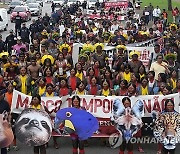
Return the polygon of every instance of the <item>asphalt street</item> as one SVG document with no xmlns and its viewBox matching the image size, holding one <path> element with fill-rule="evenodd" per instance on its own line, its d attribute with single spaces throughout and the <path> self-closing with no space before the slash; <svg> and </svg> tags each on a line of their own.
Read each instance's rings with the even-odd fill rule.
<svg viewBox="0 0 180 154">
<path fill-rule="evenodd" d="M 15 23 L 11 23 L 10 18 L 10 14 L 8 14 L 8 26 L 7 31 L 2 31 L 0 32 L 2 35 L 4 40 L 9 33 L 9 30 L 12 29 L 15 31 Z M 51 15 L 51 4 L 45 3 L 44 4 L 44 5 L 42 9 L 42 15 L 44 16 L 45 13 L 48 13 L 48 15 Z M 26 22 L 26 26 L 29 27 L 29 26 L 32 22 L 32 19 L 37 19 L 37 16 L 32 16 L 32 17 L 31 21 Z"/>
<path fill-rule="evenodd" d="M 89 146 L 87 147 L 85 147 L 85 153 L 88 154 L 119 154 L 119 148 L 113 149 L 109 148 L 111 147 L 102 146 L 101 144 L 101 140 L 96 138 L 97 139 L 93 138 L 88 140 Z M 57 139 L 60 146 L 60 148 L 59 149 L 55 149 L 53 146 L 53 145 L 52 138 L 49 143 L 49 147 L 47 149 L 47 154 L 72 154 L 72 150 L 71 139 L 68 137 L 61 137 Z M 23 144 L 18 142 L 17 144 L 19 148 L 19 150 L 18 151 L 14 151 L 11 146 L 11 148 L 9 154 L 33 154 L 33 147 L 29 147 L 24 145 Z M 144 154 L 156 154 L 157 152 L 157 144 L 143 144 L 140 146 L 142 146 L 144 150 Z M 137 144 L 135 144 L 134 147 L 134 154 L 140 154 L 137 149 Z M 180 149 L 180 145 L 178 143 L 176 150 L 176 154 L 179 154 Z"/>
</svg>

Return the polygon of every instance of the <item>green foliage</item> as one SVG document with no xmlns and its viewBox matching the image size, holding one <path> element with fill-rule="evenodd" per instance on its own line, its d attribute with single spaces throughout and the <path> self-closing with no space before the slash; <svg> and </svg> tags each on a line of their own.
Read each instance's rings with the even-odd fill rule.
<svg viewBox="0 0 180 154">
<path fill-rule="evenodd" d="M 143 7 L 145 6 L 149 6 L 149 3 L 151 3 L 154 7 L 159 6 L 159 7 L 161 10 L 162 12 L 162 9 L 166 9 L 166 10 L 168 14 L 168 22 L 172 22 L 173 20 L 172 16 L 172 12 L 171 11 L 167 11 L 168 9 L 168 0 L 140 0 L 142 1 L 141 5 L 141 9 L 145 8 Z M 172 0 L 172 8 L 174 8 L 176 6 L 180 6 L 180 1 L 178 0 Z"/>
</svg>

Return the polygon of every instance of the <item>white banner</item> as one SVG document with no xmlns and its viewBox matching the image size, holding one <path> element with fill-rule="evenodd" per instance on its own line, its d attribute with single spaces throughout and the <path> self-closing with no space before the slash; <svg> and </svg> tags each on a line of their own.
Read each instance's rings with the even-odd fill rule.
<svg viewBox="0 0 180 154">
<path fill-rule="evenodd" d="M 69 106 L 66 101 L 67 101 L 67 98 L 69 98 L 69 95 L 62 97 L 41 97 L 41 104 L 46 107 L 51 114 L 51 116 L 55 116 L 55 113 L 61 108 L 65 108 Z M 24 109 L 29 107 L 32 99 L 32 96 L 26 95 L 16 90 L 14 90 L 13 93 L 12 101 L 11 112 L 20 114 Z"/>
<path fill-rule="evenodd" d="M 155 42 L 159 40 L 157 39 L 160 39 L 160 37 L 156 37 L 158 38 L 151 39 L 146 41 L 129 44 L 127 44 L 127 46 L 136 47 L 145 46 L 143 47 L 154 46 Z"/>
<path fill-rule="evenodd" d="M 127 50 L 128 50 L 128 54 L 129 54 L 131 53 L 129 52 L 134 50 L 139 52 L 140 54 L 139 61 L 140 59 L 143 63 L 143 64 L 145 67 L 148 66 L 150 58 L 151 58 L 151 54 L 154 53 L 154 47 L 134 47 L 126 46 Z"/>
<path fill-rule="evenodd" d="M 123 96 L 110 96 L 106 97 L 102 96 L 84 95 L 80 95 L 81 101 L 81 106 L 85 107 L 88 112 L 92 113 L 95 117 L 100 118 L 109 118 L 111 115 L 111 113 L 113 105 L 113 100 L 117 98 L 121 99 L 121 100 L 125 97 Z M 175 110 L 179 112 L 179 93 L 175 93 L 177 94 L 165 95 L 167 96 L 159 95 L 150 95 L 134 97 L 130 97 L 132 106 L 138 99 L 142 100 L 144 103 L 144 116 L 147 117 L 151 116 L 151 111 L 156 110 L 160 112 L 164 109 L 164 103 L 166 99 L 173 99 L 175 104 Z M 71 106 L 71 98 L 68 96 L 64 97 L 42 97 L 42 105 L 46 106 L 46 107 L 53 117 L 57 111 L 62 108 L 69 107 Z M 25 95 L 15 90 L 14 89 L 12 103 L 11 112 L 16 113 L 21 113 L 24 109 L 29 107 L 31 100 L 32 96 Z"/>
</svg>

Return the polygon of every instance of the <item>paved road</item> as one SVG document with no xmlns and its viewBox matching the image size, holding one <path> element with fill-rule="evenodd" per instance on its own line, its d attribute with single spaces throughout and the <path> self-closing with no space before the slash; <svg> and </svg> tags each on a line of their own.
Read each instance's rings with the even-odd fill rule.
<svg viewBox="0 0 180 154">
<path fill-rule="evenodd" d="M 4 31 L 0 32 L 2 35 L 4 40 L 9 33 L 10 28 L 11 29 L 15 30 L 15 23 L 11 23 L 10 18 L 10 14 L 8 14 L 8 26 L 7 31 Z M 47 12 L 50 16 L 51 12 L 51 5 L 46 3 L 44 3 L 44 6 L 42 10 L 42 15 L 43 15 Z M 29 21 L 27 22 L 26 23 L 27 27 L 29 27 L 29 26 L 32 22 L 33 21 Z M 32 19 L 37 19 L 37 16 L 33 16 Z"/>
<path fill-rule="evenodd" d="M 89 144 L 89 146 L 85 148 L 85 150 L 86 154 L 118 154 L 119 152 L 119 148 L 114 149 L 108 148 L 110 147 L 103 146 L 101 145 L 101 141 L 98 139 L 94 139 L 94 138 L 88 140 Z M 47 149 L 47 154 L 72 154 L 71 140 L 70 138 L 66 138 L 62 137 L 58 139 L 58 144 L 59 142 L 60 148 L 58 149 L 54 149 L 53 145 L 52 140 L 50 141 L 49 146 Z M 10 154 L 33 154 L 33 149 L 34 148 L 25 146 L 20 143 L 18 143 L 19 148 L 18 152 L 17 150 L 16 152 L 11 149 L 9 153 Z M 144 154 L 156 154 L 157 152 L 157 144 L 142 144 L 142 146 L 145 152 Z M 137 145 L 134 145 L 134 154 L 139 154 L 139 152 L 137 150 Z M 180 149 L 180 145 L 178 145 L 176 150 L 176 154 L 179 154 Z"/>
</svg>

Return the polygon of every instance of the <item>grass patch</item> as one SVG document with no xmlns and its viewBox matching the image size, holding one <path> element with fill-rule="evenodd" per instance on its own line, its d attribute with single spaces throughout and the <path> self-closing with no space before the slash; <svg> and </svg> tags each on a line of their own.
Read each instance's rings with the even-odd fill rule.
<svg viewBox="0 0 180 154">
<path fill-rule="evenodd" d="M 159 7 L 161 10 L 165 8 L 166 10 L 168 9 L 168 0 L 140 0 L 142 1 L 141 6 L 142 10 L 144 7 L 145 6 L 149 6 L 149 3 L 151 3 L 154 7 L 159 6 Z M 174 8 L 176 6 L 180 6 L 180 1 L 176 0 L 172 0 L 172 7 Z M 172 22 L 173 20 L 172 16 L 172 12 L 171 11 L 167 11 L 167 12 L 168 14 L 168 22 Z"/>
</svg>

